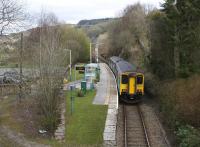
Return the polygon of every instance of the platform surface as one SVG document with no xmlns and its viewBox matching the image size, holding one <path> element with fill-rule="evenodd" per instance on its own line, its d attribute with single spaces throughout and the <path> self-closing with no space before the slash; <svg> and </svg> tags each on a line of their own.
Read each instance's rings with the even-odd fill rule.
<svg viewBox="0 0 200 147">
<path fill-rule="evenodd" d="M 104 105 L 108 105 L 110 100 L 111 95 L 116 94 L 116 91 L 113 92 L 112 88 L 116 86 L 115 80 L 112 72 L 109 68 L 105 63 L 99 63 L 100 69 L 100 82 L 98 82 L 96 86 L 97 92 L 93 102 L 93 104 Z"/>
<path fill-rule="evenodd" d="M 100 76 L 100 81 L 97 85 L 96 90 L 97 88 L 97 93 L 94 99 L 93 104 L 104 105 L 108 105 L 108 109 L 107 114 L 104 131 L 103 135 L 104 143 L 105 146 L 116 146 L 116 128 L 117 122 L 118 104 L 118 95 L 117 86 L 114 75 L 113 74 L 109 67 L 104 63 L 100 63 L 100 67 L 101 71 Z"/>
</svg>

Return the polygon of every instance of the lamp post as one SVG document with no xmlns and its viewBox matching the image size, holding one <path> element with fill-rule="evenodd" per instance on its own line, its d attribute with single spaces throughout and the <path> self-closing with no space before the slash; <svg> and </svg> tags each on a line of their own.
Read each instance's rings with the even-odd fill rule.
<svg viewBox="0 0 200 147">
<path fill-rule="evenodd" d="M 90 63 L 92 63 L 92 43 L 90 43 Z"/>
<path fill-rule="evenodd" d="M 71 116 L 73 114 L 74 108 L 74 99 L 73 92 L 75 85 L 70 85 L 70 93 L 71 107 Z M 70 81 L 72 81 L 72 56 L 71 49 L 65 49 L 63 50 L 69 51 L 70 55 Z"/>
<path fill-rule="evenodd" d="M 70 52 L 70 82 L 72 79 L 72 58 L 71 49 L 63 49 Z"/>
<path fill-rule="evenodd" d="M 96 57 L 96 61 L 98 64 L 98 59 L 99 49 L 99 45 L 101 45 L 105 43 L 100 43 L 96 42 L 98 43 L 90 43 L 90 63 L 92 63 L 92 46 L 93 44 L 96 45 L 95 49 Z"/>
<path fill-rule="evenodd" d="M 95 49 L 96 59 L 97 64 L 98 62 L 98 46 L 99 44 L 97 42 Z"/>
<path fill-rule="evenodd" d="M 96 43 L 96 49 L 95 47 L 96 57 L 96 61 L 98 64 L 99 61 L 99 57 L 98 59 L 99 53 L 99 46 L 105 44 L 103 43 Z"/>
</svg>

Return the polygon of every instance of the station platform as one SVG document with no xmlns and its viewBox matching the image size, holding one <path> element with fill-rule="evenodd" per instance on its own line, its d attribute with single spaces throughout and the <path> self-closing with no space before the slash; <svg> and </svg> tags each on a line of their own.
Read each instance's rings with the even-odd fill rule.
<svg viewBox="0 0 200 147">
<path fill-rule="evenodd" d="M 113 74 L 109 67 L 104 63 L 101 63 L 99 64 L 100 68 L 100 81 L 97 85 L 96 88 L 97 92 L 93 102 L 93 104 L 102 105 L 108 105 L 108 109 L 107 116 L 105 124 L 104 132 L 103 134 L 104 144 L 106 147 L 111 146 L 116 146 L 116 129 L 117 123 L 118 105 L 118 95 L 117 86 L 114 75 Z"/>
<path fill-rule="evenodd" d="M 117 93 L 116 88 L 116 84 L 113 73 L 112 72 L 108 66 L 104 63 L 99 63 L 100 69 L 100 82 L 98 82 L 96 86 L 97 92 L 93 102 L 93 104 L 104 105 L 109 105 L 110 100 L 111 96 L 115 96 L 115 97 L 112 101 L 114 102 L 112 103 L 117 105 L 117 98 L 116 97 Z M 119 106 L 115 106 L 117 107 Z"/>
</svg>

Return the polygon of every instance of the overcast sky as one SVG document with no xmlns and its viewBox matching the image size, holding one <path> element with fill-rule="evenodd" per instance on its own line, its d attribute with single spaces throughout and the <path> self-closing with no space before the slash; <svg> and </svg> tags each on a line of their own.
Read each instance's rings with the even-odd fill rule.
<svg viewBox="0 0 200 147">
<path fill-rule="evenodd" d="M 59 20 L 64 21 L 68 23 L 76 23 L 80 20 L 85 19 L 104 18 L 109 17 L 113 17 L 118 16 L 123 9 L 128 5 L 133 4 L 139 2 L 143 4 L 149 4 L 159 8 L 160 4 L 165 0 L 25 0 L 26 6 L 27 4 L 28 9 L 32 14 L 36 14 L 40 12 L 42 8 L 48 12 L 54 12 L 59 19 Z"/>
</svg>

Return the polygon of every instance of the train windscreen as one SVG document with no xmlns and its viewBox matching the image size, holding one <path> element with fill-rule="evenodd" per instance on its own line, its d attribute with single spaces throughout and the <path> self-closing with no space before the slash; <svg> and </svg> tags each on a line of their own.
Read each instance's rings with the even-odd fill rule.
<svg viewBox="0 0 200 147">
<path fill-rule="evenodd" d="M 122 75 L 122 84 L 128 84 L 128 76 L 126 75 Z"/>
<path fill-rule="evenodd" d="M 137 76 L 137 84 L 143 84 L 143 77 L 144 76 L 141 75 Z"/>
</svg>

